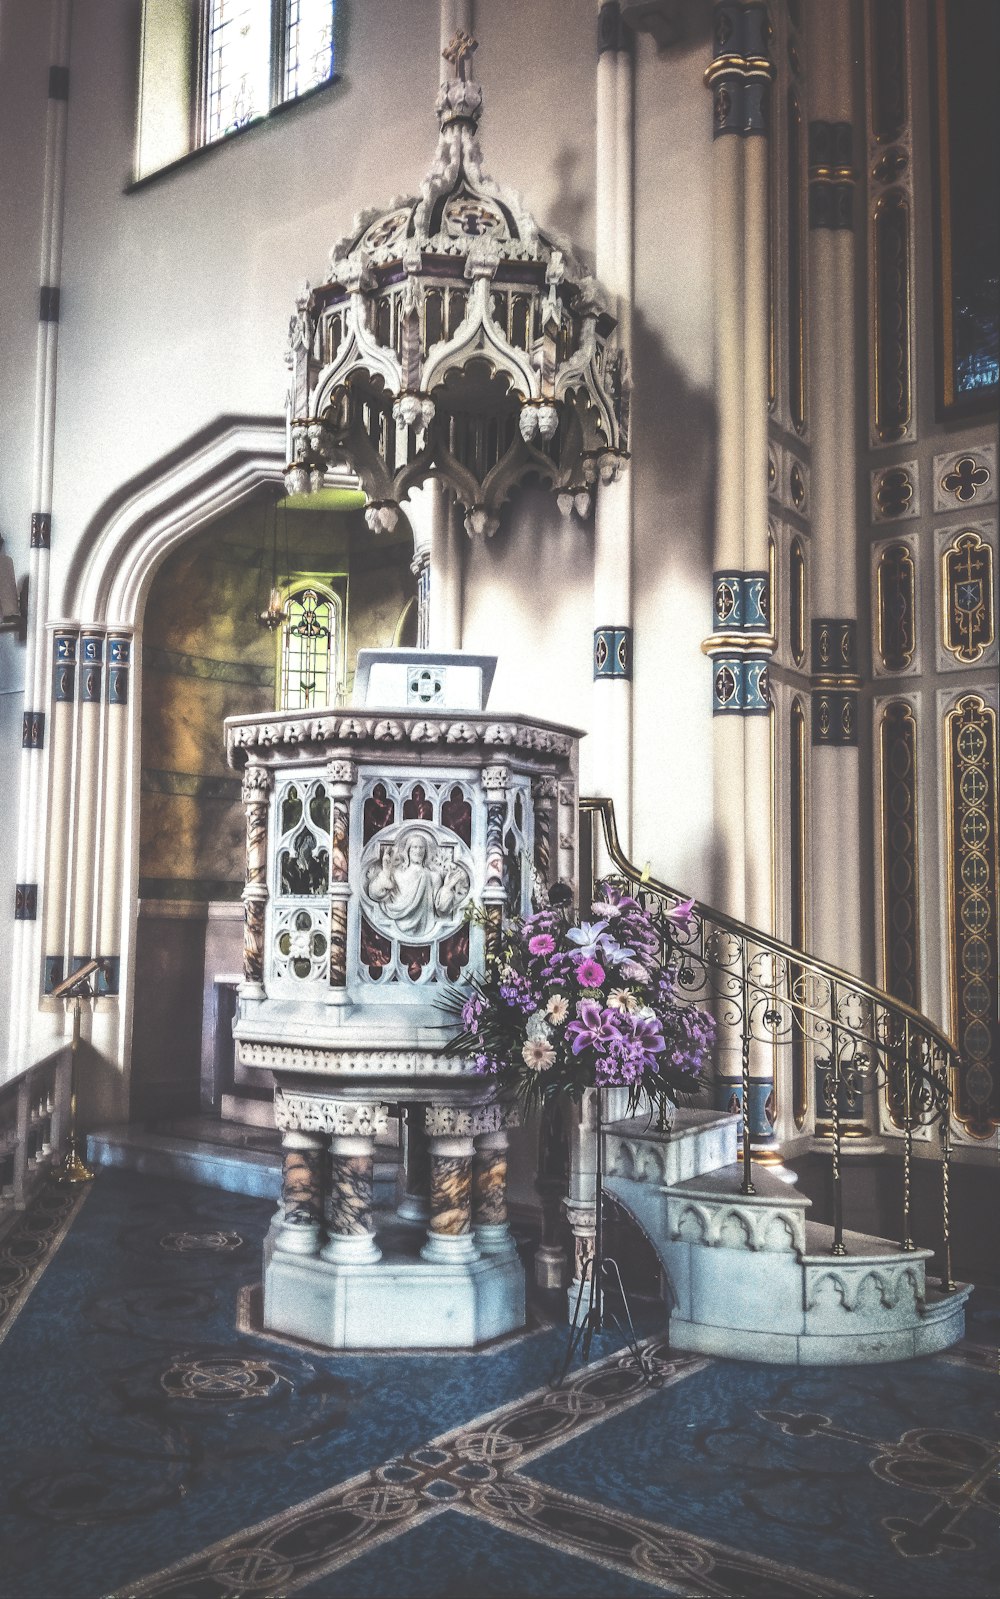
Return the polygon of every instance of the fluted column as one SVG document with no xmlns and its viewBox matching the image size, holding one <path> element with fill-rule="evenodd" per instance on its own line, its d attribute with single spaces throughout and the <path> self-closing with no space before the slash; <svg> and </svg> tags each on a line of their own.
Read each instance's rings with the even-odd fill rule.
<svg viewBox="0 0 1000 1599">
<path fill-rule="evenodd" d="M 50 771 L 43 937 L 44 973 L 43 991 L 49 992 L 67 976 L 68 952 L 67 930 L 73 773 L 73 743 L 76 714 L 76 685 L 80 627 L 67 623 L 56 623 L 52 629 L 52 684 L 50 722 Z"/>
<path fill-rule="evenodd" d="M 77 678 L 79 703 L 75 765 L 76 789 L 75 820 L 72 861 L 73 883 L 71 894 L 70 971 L 85 965 L 95 954 L 96 833 L 99 810 L 102 704 L 104 680 L 106 635 L 103 628 L 83 626 L 80 635 L 80 660 Z"/>
<path fill-rule="evenodd" d="M 773 68 L 768 56 L 767 14 L 763 4 L 725 0 L 714 9 L 713 59 L 705 77 L 712 94 L 715 271 L 716 385 L 719 422 L 714 543 L 713 631 L 703 646 L 712 663 L 715 825 L 719 843 L 718 894 L 727 912 L 767 932 L 773 931 L 769 660 L 774 648 L 768 568 L 767 446 L 769 278 L 768 94 Z M 771 1049 L 755 1041 L 750 1056 L 751 1135 L 756 1143 L 773 1141 L 773 1121 L 763 1114 L 775 1084 Z M 744 1100 L 743 1066 L 739 1030 L 729 1025 L 721 1029 L 717 1055 L 718 1102 L 722 1109 Z"/>
<path fill-rule="evenodd" d="M 100 993 L 118 995 L 120 974 L 124 875 L 117 820 L 123 813 L 128 753 L 129 711 L 133 640 L 131 628 L 109 627 L 106 640 L 105 715 L 102 810 L 105 821 L 101 833 L 100 890 L 96 953 L 105 964 L 99 978 Z"/>
<path fill-rule="evenodd" d="M 633 486 L 629 461 L 624 452 L 615 457 L 602 457 L 597 475 L 594 540 L 593 616 L 594 636 L 591 769 L 595 786 L 614 800 L 619 834 L 627 851 L 631 835 L 633 738 Z M 632 35 L 622 20 L 618 0 L 602 0 L 598 8 L 596 111 L 595 230 L 597 279 L 615 296 L 616 340 L 623 358 L 625 382 L 629 381 L 634 268 L 634 131 Z"/>
<path fill-rule="evenodd" d="M 267 882 L 268 812 L 271 784 L 270 774 L 266 768 L 251 761 L 245 769 L 242 786 L 242 797 L 246 815 L 246 881 L 242 896 L 244 908 L 244 981 L 240 992 L 247 998 L 264 998 L 264 929 L 266 905 L 269 896 Z"/>
<path fill-rule="evenodd" d="M 809 268 L 810 272 L 809 377 L 811 430 L 812 734 L 811 785 L 812 913 L 811 946 L 815 953 L 847 971 L 861 972 L 861 813 L 858 727 L 860 675 L 857 620 L 858 589 L 855 418 L 855 317 L 853 186 L 854 105 L 852 16 L 849 0 L 828 0 L 820 16 L 806 13 L 811 119 L 809 130 Z M 841 1124 L 859 1132 L 863 1125 L 862 1106 L 841 1102 Z"/>
</svg>

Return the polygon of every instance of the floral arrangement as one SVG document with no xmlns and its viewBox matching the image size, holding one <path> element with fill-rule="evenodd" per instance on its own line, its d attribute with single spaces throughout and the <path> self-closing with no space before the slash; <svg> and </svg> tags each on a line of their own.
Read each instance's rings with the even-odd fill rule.
<svg viewBox="0 0 1000 1599">
<path fill-rule="evenodd" d="M 632 1112 L 646 1099 L 652 1108 L 670 1098 L 696 1093 L 715 1036 L 713 1018 L 677 1000 L 672 972 L 661 964 L 661 932 L 638 902 L 609 881 L 599 884 L 591 912 L 594 919 L 574 925 L 569 912 L 553 906 L 505 925 L 500 951 L 454 1013 L 463 1027 L 449 1049 L 470 1058 L 476 1072 L 495 1075 L 501 1088 L 529 1106 L 562 1094 L 578 1100 L 588 1087 L 626 1086 Z M 692 901 L 664 913 L 669 921 L 684 927 L 691 917 Z"/>
</svg>

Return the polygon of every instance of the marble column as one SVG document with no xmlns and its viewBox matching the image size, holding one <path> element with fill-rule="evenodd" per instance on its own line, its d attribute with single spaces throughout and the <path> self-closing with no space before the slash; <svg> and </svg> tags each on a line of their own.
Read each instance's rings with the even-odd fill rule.
<svg viewBox="0 0 1000 1599">
<path fill-rule="evenodd" d="M 243 773 L 242 798 L 246 813 L 246 881 L 242 897 L 244 908 L 244 980 L 241 991 L 244 996 L 264 999 L 264 933 L 265 911 L 268 898 L 267 865 L 268 806 L 272 780 L 266 767 L 250 762 Z"/>
<path fill-rule="evenodd" d="M 289 1129 L 282 1132 L 283 1167 L 281 1204 L 277 1224 L 276 1249 L 293 1254 L 315 1255 L 320 1247 L 323 1195 L 323 1169 L 326 1153 L 326 1135 Z"/>
<path fill-rule="evenodd" d="M 443 1107 L 429 1107 L 426 1113 L 426 1128 L 429 1142 L 431 1171 L 430 1192 L 430 1216 L 428 1238 L 421 1251 L 422 1259 L 435 1264 L 465 1263 L 480 1258 L 472 1233 L 472 1165 L 475 1151 L 470 1113 Z"/>
<path fill-rule="evenodd" d="M 342 1264 L 374 1264 L 382 1258 L 374 1236 L 374 1134 L 333 1134 L 330 1141 L 329 1178 L 324 1201 L 324 1214 L 328 1238 L 321 1252 L 325 1260 Z"/>
<path fill-rule="evenodd" d="M 398 1214 L 404 1221 L 426 1222 L 430 1214 L 430 1157 L 427 1136 L 424 1127 L 425 1106 L 416 1104 L 405 1106 L 404 1138 L 404 1193 L 398 1208 Z"/>
<path fill-rule="evenodd" d="M 486 817 L 486 868 L 482 899 L 486 920 L 485 938 L 487 959 L 494 959 L 499 954 L 505 898 L 504 877 L 504 849 L 503 836 L 507 813 L 509 778 L 509 769 L 504 765 L 497 764 L 485 767 L 482 772 L 482 783 L 487 796 Z"/>
<path fill-rule="evenodd" d="M 349 883 L 350 821 L 350 803 L 356 772 L 355 762 L 334 758 L 327 767 L 331 793 L 330 920 L 330 986 L 333 997 L 342 1003 L 347 1003 L 347 943 L 348 909 L 351 892 Z"/>
<path fill-rule="evenodd" d="M 505 1126 L 474 1136 L 474 1149 L 472 1201 L 472 1217 L 476 1246 L 483 1255 L 517 1255 L 516 1247 L 509 1227 L 507 1185 L 508 1132 Z"/>
</svg>

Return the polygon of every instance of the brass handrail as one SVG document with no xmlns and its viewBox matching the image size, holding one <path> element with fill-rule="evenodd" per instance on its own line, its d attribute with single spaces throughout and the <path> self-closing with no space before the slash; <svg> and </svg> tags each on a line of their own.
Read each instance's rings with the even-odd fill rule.
<svg viewBox="0 0 1000 1599">
<path fill-rule="evenodd" d="M 866 981 L 675 890 L 629 860 L 621 845 L 611 798 L 586 797 L 579 800 L 580 813 L 600 817 L 608 859 L 624 880 L 663 904 L 690 904 L 693 930 L 681 931 L 660 913 L 665 960 L 677 962 L 678 982 L 694 1000 L 698 966 L 707 985 L 698 1002 L 715 1002 L 725 1021 L 740 1028 L 743 1193 L 754 1194 L 750 1124 L 751 1048 L 754 1037 L 775 1047 L 798 1036 L 829 1053 L 815 1056 L 830 1113 L 833 1192 L 833 1254 L 845 1254 L 841 1181 L 842 1099 L 858 1096 L 869 1068 L 884 1075 L 891 1119 L 903 1118 L 903 1249 L 911 1249 L 911 1172 L 914 1125 L 939 1124 L 942 1179 L 942 1287 L 953 1290 L 948 1206 L 952 1081 L 961 1061 L 954 1043 L 927 1017 Z M 592 836 L 593 868 L 596 874 L 596 836 Z"/>
<path fill-rule="evenodd" d="M 748 938 L 792 964 L 814 972 L 830 982 L 847 983 L 855 992 L 915 1023 L 958 1065 L 958 1048 L 933 1021 L 903 1001 L 892 996 L 861 978 L 822 959 L 796 949 L 775 936 L 737 920 L 701 901 L 694 900 L 693 905 L 698 916 L 737 936 Z M 617 830 L 613 800 L 609 798 L 580 797 L 579 810 L 601 814 L 609 858 L 629 880 L 659 896 L 683 903 L 691 898 L 635 866 L 624 854 Z"/>
</svg>

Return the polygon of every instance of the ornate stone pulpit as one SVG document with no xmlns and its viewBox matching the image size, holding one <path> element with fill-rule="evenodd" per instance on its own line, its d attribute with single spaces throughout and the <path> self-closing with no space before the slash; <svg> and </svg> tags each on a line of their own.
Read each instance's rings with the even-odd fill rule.
<svg viewBox="0 0 1000 1599">
<path fill-rule="evenodd" d="M 575 881 L 577 731 L 529 718 L 486 711 L 495 660 L 467 655 L 397 650 L 360 652 L 353 708 L 235 718 L 226 721 L 227 759 L 242 773 L 247 819 L 245 974 L 234 1033 L 238 1061 L 274 1073 L 276 1119 L 284 1145 L 283 1198 L 265 1247 L 265 1325 L 331 1347 L 470 1347 L 524 1324 L 524 1275 L 506 1221 L 506 1149 L 510 1112 L 495 1101 L 493 1080 L 445 1049 L 457 1026 L 446 999 L 465 990 L 500 933 L 502 916 L 529 912 L 542 884 Z M 395 1211 L 375 1216 L 373 1172 L 376 1139 L 397 1112 L 406 1119 L 405 1191 Z"/>
</svg>

